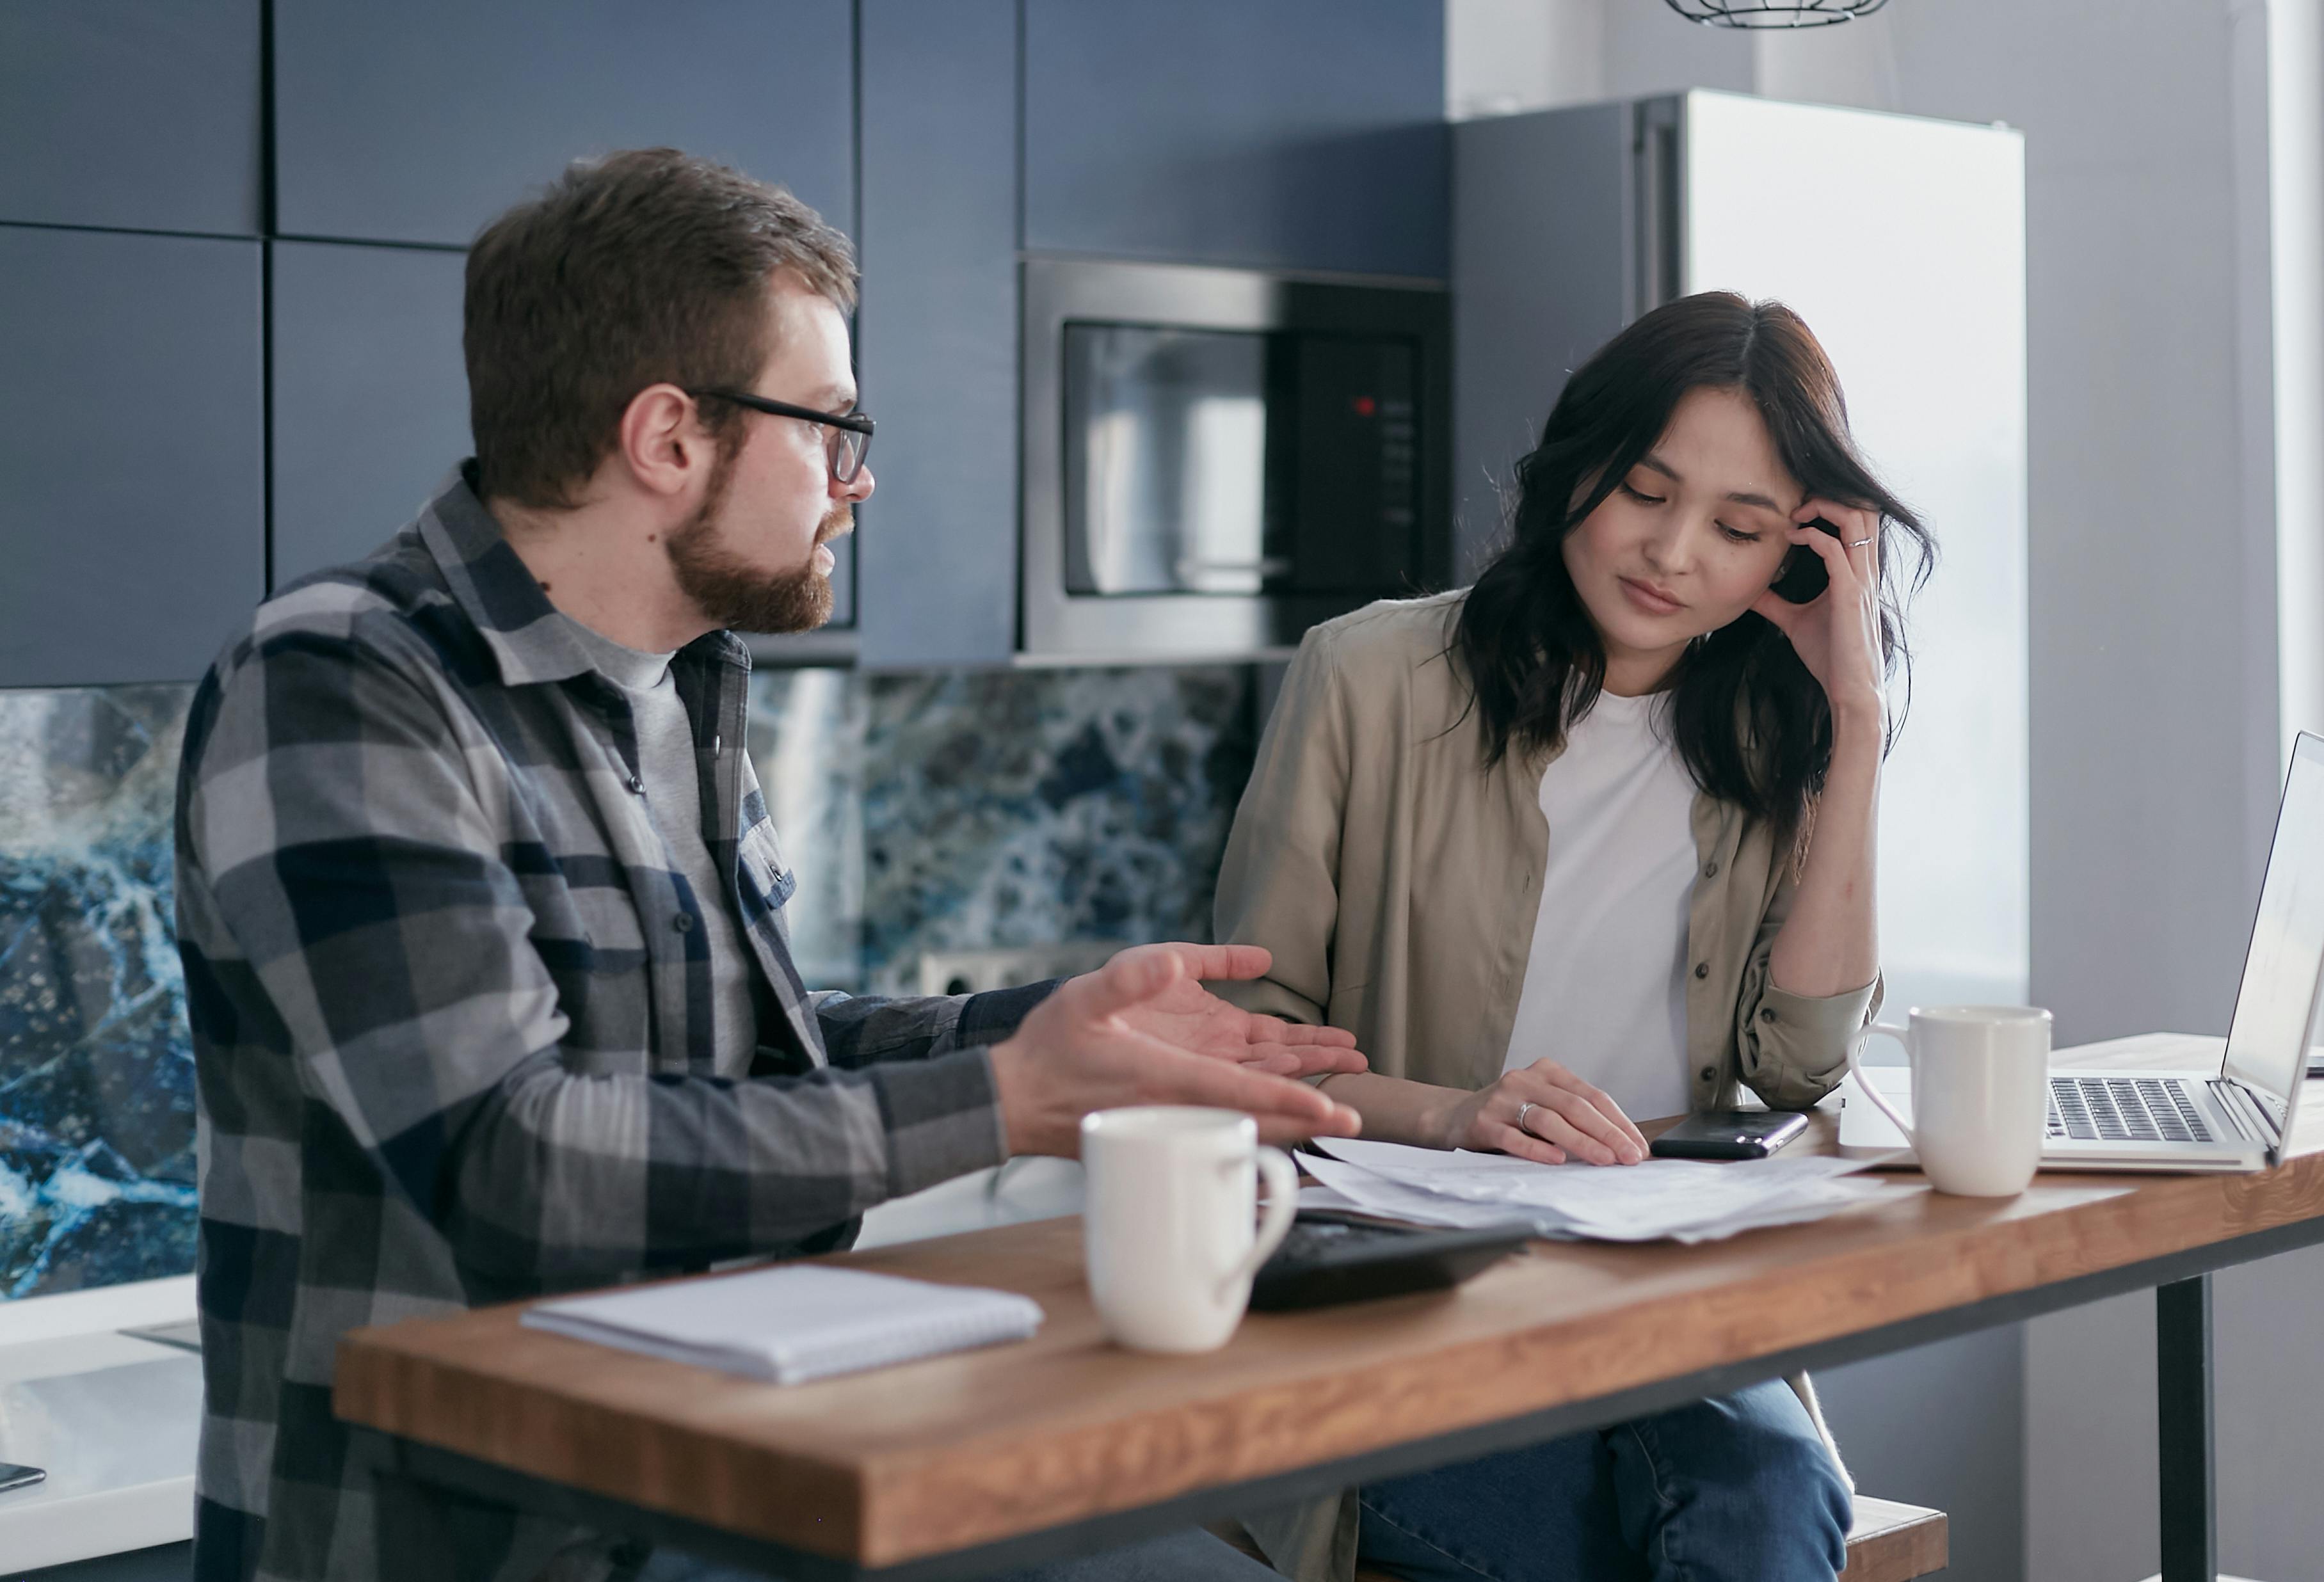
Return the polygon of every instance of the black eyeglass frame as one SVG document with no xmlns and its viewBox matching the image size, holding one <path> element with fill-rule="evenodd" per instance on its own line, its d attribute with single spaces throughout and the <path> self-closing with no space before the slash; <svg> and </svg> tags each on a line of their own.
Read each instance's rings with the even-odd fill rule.
<svg viewBox="0 0 2324 1582">
<path fill-rule="evenodd" d="M 862 412 L 832 413 L 725 388 L 712 388 L 688 392 L 696 399 L 719 399 L 769 415 L 788 417 L 820 425 L 842 433 L 862 437 L 852 446 L 843 441 L 826 448 L 827 463 L 833 481 L 844 485 L 859 476 L 876 428 L 873 418 Z M 842 456 L 852 457 L 843 472 Z"/>
</svg>

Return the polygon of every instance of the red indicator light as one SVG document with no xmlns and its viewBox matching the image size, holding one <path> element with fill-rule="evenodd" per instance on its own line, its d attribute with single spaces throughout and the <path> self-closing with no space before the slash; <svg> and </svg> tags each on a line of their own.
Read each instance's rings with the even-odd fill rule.
<svg viewBox="0 0 2324 1582">
<path fill-rule="evenodd" d="M 1360 416 L 1370 418 L 1375 414 L 1376 403 L 1373 398 L 1367 396 L 1360 396 L 1354 399 L 1353 407 L 1356 413 Z"/>
</svg>

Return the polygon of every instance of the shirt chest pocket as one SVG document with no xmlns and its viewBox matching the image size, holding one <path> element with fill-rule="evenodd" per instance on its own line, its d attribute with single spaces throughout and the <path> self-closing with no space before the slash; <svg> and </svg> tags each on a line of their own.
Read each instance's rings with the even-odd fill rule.
<svg viewBox="0 0 2324 1582">
<path fill-rule="evenodd" d="M 611 884 L 570 888 L 557 932 L 568 934 L 553 955 L 539 929 L 534 936 L 558 989 L 560 1007 L 568 1019 L 567 1051 L 580 1055 L 591 1051 L 639 1051 L 650 1046 L 652 1020 L 649 955 L 639 915 L 626 888 Z"/>
</svg>

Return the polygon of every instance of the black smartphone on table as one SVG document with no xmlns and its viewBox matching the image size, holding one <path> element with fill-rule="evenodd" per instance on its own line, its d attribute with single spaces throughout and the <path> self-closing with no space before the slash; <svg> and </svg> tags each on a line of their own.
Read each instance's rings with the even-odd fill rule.
<svg viewBox="0 0 2324 1582">
<path fill-rule="evenodd" d="M 1767 1157 L 1806 1130 L 1805 1116 L 1790 1111 L 1730 1110 L 1689 1115 L 1652 1140 L 1649 1152 L 1655 1157 L 1705 1160 L 1749 1160 Z"/>
<path fill-rule="evenodd" d="M 1778 596 L 1792 603 L 1805 604 L 1821 596 L 1829 585 L 1829 572 L 1821 556 L 1808 545 L 1795 544 L 1788 550 L 1771 588 Z M 1824 519 L 1815 518 L 1804 525 L 1839 539 L 1841 529 Z"/>
<path fill-rule="evenodd" d="M 40 1467 L 0 1461 L 0 1492 L 37 1484 L 44 1480 L 46 1476 L 45 1470 Z"/>
</svg>

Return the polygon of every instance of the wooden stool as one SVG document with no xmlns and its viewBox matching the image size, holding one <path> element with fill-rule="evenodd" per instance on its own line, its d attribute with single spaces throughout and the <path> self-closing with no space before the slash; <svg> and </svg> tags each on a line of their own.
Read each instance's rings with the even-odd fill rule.
<svg viewBox="0 0 2324 1582">
<path fill-rule="evenodd" d="M 1948 1519 L 1944 1512 L 1858 1495 L 1854 1500 L 1856 1520 L 1849 1536 L 1845 1582 L 1906 1582 L 1943 1570 L 1948 1563 Z M 1213 1523 L 1209 1530 L 1253 1558 L 1264 1560 L 1238 1522 Z M 1372 1568 L 1359 1568 L 1355 1582 L 1404 1582 L 1396 1574 Z"/>
<path fill-rule="evenodd" d="M 1904 1582 L 1943 1570 L 1949 1560 L 1949 1522 L 1944 1512 L 1858 1495 L 1854 1498 L 1855 1522 L 1849 1535 L 1847 1565 L 1842 1576 L 1849 1582 Z"/>
</svg>

